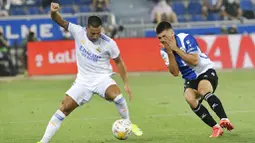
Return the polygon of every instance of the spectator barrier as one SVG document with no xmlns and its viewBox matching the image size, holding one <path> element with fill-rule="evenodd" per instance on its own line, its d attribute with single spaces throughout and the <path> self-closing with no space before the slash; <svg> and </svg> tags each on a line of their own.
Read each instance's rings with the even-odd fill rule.
<svg viewBox="0 0 255 143">
<path fill-rule="evenodd" d="M 255 34 L 251 34 L 249 35 L 240 35 L 218 36 L 197 36 L 196 38 L 201 48 L 211 59 L 215 63 L 215 67 L 218 69 L 255 68 Z M 39 42 L 29 43 L 28 48 L 28 72 L 30 76 L 37 75 L 44 75 L 67 74 L 75 74 L 77 71 L 75 60 L 75 56 L 74 41 L 50 41 L 46 42 Z M 168 71 L 163 61 L 160 56 L 160 50 L 159 41 L 155 38 L 125 38 L 123 39 L 115 39 L 120 49 L 121 53 L 126 65 L 129 72 L 159 71 Z M 116 67 L 112 63 L 114 71 L 116 71 Z"/>
</svg>

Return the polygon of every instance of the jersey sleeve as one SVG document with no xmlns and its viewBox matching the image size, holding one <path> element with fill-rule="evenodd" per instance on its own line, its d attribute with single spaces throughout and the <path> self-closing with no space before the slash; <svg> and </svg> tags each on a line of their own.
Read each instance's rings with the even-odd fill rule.
<svg viewBox="0 0 255 143">
<path fill-rule="evenodd" d="M 162 49 L 160 51 L 161 56 L 164 61 L 166 66 L 170 65 L 169 64 L 169 61 L 167 53 Z"/>
<path fill-rule="evenodd" d="M 69 21 L 68 27 L 68 31 L 69 31 L 75 39 L 77 37 L 77 33 L 78 33 L 83 30 L 83 29 L 84 28 L 79 25 L 74 24 L 70 22 Z"/>
<path fill-rule="evenodd" d="M 115 41 L 111 41 L 110 43 L 110 47 L 109 52 L 111 58 L 114 59 L 115 59 L 119 56 L 120 52 L 120 51 Z"/>
<path fill-rule="evenodd" d="M 199 52 L 199 46 L 196 40 L 192 35 L 188 35 L 185 39 L 184 37 L 184 43 L 187 55 L 188 54 L 195 54 Z"/>
</svg>

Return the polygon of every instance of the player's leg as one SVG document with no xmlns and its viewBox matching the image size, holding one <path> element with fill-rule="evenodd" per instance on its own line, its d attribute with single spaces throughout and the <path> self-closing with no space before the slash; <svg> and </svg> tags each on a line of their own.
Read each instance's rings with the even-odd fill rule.
<svg viewBox="0 0 255 143">
<path fill-rule="evenodd" d="M 66 95 L 63 100 L 60 106 L 60 107 L 52 117 L 50 120 L 43 137 L 40 142 L 41 143 L 48 143 L 54 135 L 57 132 L 66 116 L 67 116 L 76 108 L 87 102 L 91 99 L 92 93 L 91 91 L 90 91 L 85 87 L 83 85 L 77 84 L 73 83 L 75 84 L 66 92 Z"/>
<path fill-rule="evenodd" d="M 118 87 L 116 83 L 112 78 L 107 76 L 108 77 L 103 78 L 99 84 L 97 86 L 95 90 L 95 92 L 99 94 L 102 98 L 106 99 L 106 100 L 114 102 L 118 111 L 120 115 L 123 119 L 127 119 L 130 120 L 128 106 L 126 100 L 123 96 L 121 92 L 119 87 Z M 140 136 L 143 134 L 141 130 L 142 129 L 139 129 L 137 125 L 133 124 L 132 125 L 132 131 L 135 135 Z"/>
<path fill-rule="evenodd" d="M 198 85 L 198 93 L 203 96 L 203 98 L 207 101 L 211 108 L 217 115 L 221 120 L 220 123 L 221 126 L 228 129 L 228 130 L 232 130 L 234 128 L 233 124 L 231 124 L 227 117 L 227 116 L 223 107 L 222 103 L 218 97 L 214 94 L 214 90 L 215 91 L 217 87 L 218 79 L 216 72 L 213 70 L 209 70 L 205 75 L 206 79 L 201 80 Z"/>
<path fill-rule="evenodd" d="M 120 89 L 119 88 L 116 84 L 113 84 L 111 85 L 106 89 L 105 94 L 105 99 L 111 101 L 113 101 L 115 104 L 120 114 L 120 115 L 123 119 L 127 119 L 130 120 L 128 107 L 125 99 L 121 93 Z M 133 124 L 132 125 L 132 131 L 136 136 L 140 136 L 144 133 L 142 131 L 137 125 Z"/>
<path fill-rule="evenodd" d="M 48 143 L 50 140 L 54 135 L 57 132 L 66 116 L 68 116 L 74 109 L 78 107 L 78 104 L 69 96 L 65 96 L 62 102 L 60 107 L 55 113 L 50 120 L 47 127 L 43 137 L 40 142 L 43 143 Z"/>
<path fill-rule="evenodd" d="M 189 88 L 187 88 L 184 93 L 184 96 L 186 101 L 189 105 L 190 107 L 197 116 L 205 123 L 209 126 L 212 127 L 216 125 L 217 123 L 212 117 L 209 112 L 206 108 L 207 107 L 204 107 L 202 103 L 198 102 L 196 95 L 196 94 L 193 89 Z"/>
<path fill-rule="evenodd" d="M 187 88 L 184 93 L 186 102 L 188 103 L 195 114 L 205 123 L 209 126 L 213 128 L 213 132 L 211 136 L 209 137 L 217 137 L 223 134 L 223 130 L 222 129 L 213 118 L 210 114 L 208 110 L 206 108 L 200 101 L 199 103 L 197 99 L 196 92 L 193 90 L 195 89 Z"/>
<path fill-rule="evenodd" d="M 113 101 L 115 104 L 118 111 L 120 115 L 123 119 L 127 119 L 131 118 L 129 116 L 129 112 L 127 104 L 125 99 L 121 93 L 120 89 L 119 88 L 116 84 L 113 84 L 111 85 L 106 89 L 105 94 L 105 98 L 106 100 Z"/>
</svg>

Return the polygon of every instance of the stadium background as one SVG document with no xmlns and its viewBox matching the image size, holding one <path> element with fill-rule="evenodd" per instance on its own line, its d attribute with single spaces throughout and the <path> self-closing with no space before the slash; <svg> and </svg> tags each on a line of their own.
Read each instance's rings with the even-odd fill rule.
<svg viewBox="0 0 255 143">
<path fill-rule="evenodd" d="M 74 42 L 69 33 L 54 23 L 49 16 L 49 0 L 12 0 L 9 8 L 2 5 L 9 0 L 0 0 L 1 9 L 0 14 L 0 32 L 9 45 L 1 47 L 0 54 L 0 137 L 0 143 L 35 142 L 39 140 L 50 117 L 62 99 L 64 91 L 69 88 L 75 76 L 76 70 L 74 50 Z M 214 142 L 207 137 L 211 132 L 191 113 L 182 96 L 183 86 L 181 78 L 173 78 L 168 73 L 159 52 L 159 42 L 156 38 L 154 29 L 156 25 L 151 17 L 151 10 L 157 5 L 157 1 L 147 0 L 110 0 L 108 5 L 103 8 L 93 5 L 93 0 L 60 0 L 61 8 L 60 12 L 66 20 L 85 26 L 87 18 L 91 15 L 99 15 L 104 22 L 104 30 L 106 34 L 114 38 L 118 44 L 130 75 L 130 83 L 134 93 L 135 99 L 130 105 L 131 113 L 134 119 L 145 131 L 145 135 L 140 139 L 132 136 L 127 142 Z M 254 0 L 236 0 L 243 12 L 243 17 L 230 20 L 225 17 L 221 17 L 220 13 L 210 13 L 204 15 L 202 0 L 171 0 L 166 2 L 176 14 L 178 23 L 173 23 L 176 33 L 185 32 L 195 35 L 203 51 L 211 58 L 219 72 L 220 84 L 217 92 L 224 103 L 231 119 L 238 126 L 235 132 L 225 134 L 218 142 L 255 142 L 253 125 L 254 111 L 253 102 L 255 98 L 253 91 L 255 80 L 254 68 L 255 64 L 255 23 L 254 16 L 255 4 Z M 96 97 L 92 102 L 77 111 L 64 123 L 63 130 L 58 133 L 52 142 L 119 142 L 111 136 L 110 128 L 114 120 L 119 118 L 113 106 Z M 120 78 L 116 75 L 115 80 L 122 86 Z M 143 105 L 147 108 L 141 107 Z"/>
</svg>

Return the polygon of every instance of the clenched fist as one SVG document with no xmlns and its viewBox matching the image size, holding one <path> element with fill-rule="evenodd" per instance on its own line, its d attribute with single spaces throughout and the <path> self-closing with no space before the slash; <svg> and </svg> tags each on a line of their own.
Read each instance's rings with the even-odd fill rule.
<svg viewBox="0 0 255 143">
<path fill-rule="evenodd" d="M 59 4 L 57 3 L 52 2 L 51 5 L 51 12 L 57 12 L 59 9 Z"/>
</svg>

